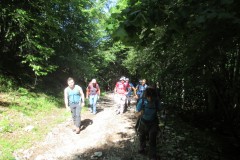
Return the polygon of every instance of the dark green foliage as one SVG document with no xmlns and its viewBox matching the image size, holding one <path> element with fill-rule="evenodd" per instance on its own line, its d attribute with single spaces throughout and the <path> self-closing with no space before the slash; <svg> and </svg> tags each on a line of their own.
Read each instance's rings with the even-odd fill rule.
<svg viewBox="0 0 240 160">
<path fill-rule="evenodd" d="M 92 1 L 62 1 L 58 0 L 48 1 L 41 0 L 37 1 L 1 1 L 0 32 L 0 68 L 1 74 L 9 75 L 20 83 L 40 84 L 44 86 L 53 86 L 60 89 L 65 86 L 67 77 L 71 76 L 75 78 L 77 82 L 84 86 L 93 78 L 97 78 L 102 88 L 113 88 L 116 81 L 122 75 L 130 77 L 135 84 L 139 78 L 146 78 L 149 85 L 154 85 L 155 81 L 159 81 L 165 103 L 174 104 L 177 111 L 195 123 L 207 124 L 207 128 L 227 128 L 228 133 L 240 139 L 240 93 L 240 56 L 239 52 L 240 34 L 240 19 L 239 2 L 232 0 L 215 0 L 211 1 L 201 0 L 197 1 L 193 0 L 184 1 L 180 0 L 164 0 L 160 1 L 154 0 L 123 0 L 118 2 L 115 7 L 109 7 L 105 0 L 96 2 Z"/>
<path fill-rule="evenodd" d="M 41 76 L 45 76 L 54 71 L 58 71 L 58 78 L 60 77 L 66 79 L 66 77 L 74 74 L 78 74 L 85 71 L 82 66 L 87 66 L 86 56 L 93 50 L 93 44 L 95 40 L 92 35 L 95 33 L 93 23 L 89 19 L 90 15 L 88 11 L 93 5 L 93 3 L 86 1 L 61 1 L 57 0 L 49 1 L 40 0 L 35 2 L 27 1 L 1 1 L 0 8 L 1 6 L 1 31 L 0 29 L 1 42 L 0 46 L 1 54 L 0 67 L 2 74 L 15 77 L 22 84 L 31 82 L 29 83 L 36 85 L 37 81 L 41 80 Z"/>
<path fill-rule="evenodd" d="M 160 81 L 165 101 L 174 104 L 177 110 L 192 120 L 202 123 L 209 120 L 208 127 L 220 127 L 225 126 L 230 135 L 234 135 L 238 140 L 240 137 L 240 105 L 239 101 L 240 97 L 239 93 L 240 85 L 239 64 L 240 60 L 239 50 L 240 34 L 239 30 L 240 26 L 239 11 L 236 6 L 240 5 L 238 1 L 228 1 L 224 0 L 218 1 L 195 1 L 191 0 L 187 1 L 160 1 L 151 0 L 147 1 L 132 1 L 119 17 L 126 17 L 125 19 L 118 18 L 120 22 L 120 27 L 116 30 L 115 35 L 124 42 L 133 46 L 139 50 L 136 55 L 136 59 L 145 58 L 145 63 L 137 62 L 132 62 L 142 70 L 144 76 L 153 81 Z M 124 36 L 118 36 L 120 30 Z"/>
</svg>

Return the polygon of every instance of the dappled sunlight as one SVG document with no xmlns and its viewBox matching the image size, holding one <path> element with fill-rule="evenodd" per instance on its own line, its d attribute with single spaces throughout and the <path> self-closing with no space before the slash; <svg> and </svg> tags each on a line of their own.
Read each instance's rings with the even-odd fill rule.
<svg viewBox="0 0 240 160">
<path fill-rule="evenodd" d="M 112 96 L 105 100 L 109 101 L 109 106 L 103 105 L 104 99 L 99 103 L 97 115 L 94 115 L 87 111 L 83 113 L 82 118 L 81 131 L 79 135 L 74 133 L 72 130 L 72 121 L 70 117 L 64 122 L 59 124 L 50 131 L 46 136 L 44 141 L 39 142 L 28 149 L 22 149 L 14 152 L 14 155 L 20 159 L 24 156 L 26 160 L 36 159 L 41 160 L 49 159 L 60 160 L 89 160 L 100 153 L 100 157 L 94 158 L 101 160 L 111 159 L 114 160 L 147 160 L 147 154 L 141 155 L 137 153 L 139 144 L 138 138 L 135 133 L 134 126 L 136 119 L 134 116 L 134 104 L 122 115 L 114 115 L 114 103 L 111 98 Z M 165 122 L 160 122 L 160 131 L 157 138 L 157 153 L 161 158 L 163 160 L 170 160 L 168 158 L 205 160 L 209 159 L 218 160 L 217 157 L 221 157 L 220 152 L 216 152 L 217 144 L 212 137 L 201 131 L 186 124 L 170 111 L 168 111 L 168 115 Z M 146 152 L 149 150 L 146 147 Z"/>
</svg>

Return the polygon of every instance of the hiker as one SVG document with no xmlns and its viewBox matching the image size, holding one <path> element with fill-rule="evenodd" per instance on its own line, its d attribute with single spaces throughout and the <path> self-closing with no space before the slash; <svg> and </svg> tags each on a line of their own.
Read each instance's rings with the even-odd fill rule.
<svg viewBox="0 0 240 160">
<path fill-rule="evenodd" d="M 134 96 L 137 98 L 137 103 L 141 97 L 142 99 L 143 94 L 145 90 L 148 86 L 146 83 L 146 79 L 142 79 L 141 81 L 140 79 L 140 83 L 136 86 L 136 94 L 138 95 Z"/>
<path fill-rule="evenodd" d="M 89 108 L 91 113 L 96 114 L 97 101 L 100 97 L 100 88 L 96 80 L 97 79 L 92 79 L 92 80 L 89 84 L 86 90 L 86 99 L 90 98 L 89 99 Z"/>
<path fill-rule="evenodd" d="M 74 131 L 78 134 L 80 133 L 81 119 L 81 110 L 84 105 L 84 94 L 82 89 L 79 85 L 75 85 L 74 79 L 70 77 L 67 80 L 68 88 L 67 86 L 64 90 L 64 100 L 66 109 L 69 110 L 69 108 L 70 108 L 74 124 L 73 132 Z"/>
<path fill-rule="evenodd" d="M 149 158 L 155 160 L 157 159 L 157 147 L 156 140 L 159 127 L 158 122 L 159 124 L 157 112 L 161 109 L 159 100 L 155 89 L 151 87 L 147 87 L 144 93 L 144 96 L 140 99 L 139 100 L 136 107 L 136 111 L 135 116 L 140 119 L 139 126 L 138 125 L 137 128 L 138 136 L 139 134 L 140 147 L 138 151 L 141 154 L 145 152 L 147 138 L 148 136 L 149 146 Z"/>
<path fill-rule="evenodd" d="M 134 96 L 136 96 L 136 90 L 134 86 L 130 81 L 129 83 L 129 78 L 125 78 L 125 85 L 127 88 L 127 93 L 125 103 L 126 108 L 130 107 L 131 101 L 131 97 L 134 93 Z"/>
<path fill-rule="evenodd" d="M 123 114 L 125 107 L 125 102 L 127 91 L 126 92 L 126 87 L 124 83 L 125 79 L 125 77 L 121 77 L 117 83 L 116 84 L 114 90 L 114 99 L 116 103 L 116 114 Z"/>
</svg>

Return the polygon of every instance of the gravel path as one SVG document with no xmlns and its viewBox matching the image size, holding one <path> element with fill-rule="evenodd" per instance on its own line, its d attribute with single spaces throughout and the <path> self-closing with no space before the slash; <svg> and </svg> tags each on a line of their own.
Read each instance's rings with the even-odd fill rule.
<svg viewBox="0 0 240 160">
<path fill-rule="evenodd" d="M 16 159 L 23 160 L 84 160 L 93 159 L 94 152 L 101 152 L 103 155 L 95 159 L 106 160 L 122 160 L 147 159 L 141 156 L 136 153 L 137 140 L 133 126 L 135 121 L 134 114 L 134 104 L 122 115 L 115 115 L 114 108 L 113 94 L 109 93 L 106 97 L 102 98 L 98 105 L 98 112 L 95 116 L 88 112 L 82 113 L 82 119 L 81 134 L 76 134 L 71 130 L 72 125 L 72 121 L 70 117 L 66 122 L 60 124 L 54 128 L 52 130 L 46 137 L 44 141 L 37 144 L 30 148 L 26 150 L 21 150 L 16 153 Z"/>
</svg>

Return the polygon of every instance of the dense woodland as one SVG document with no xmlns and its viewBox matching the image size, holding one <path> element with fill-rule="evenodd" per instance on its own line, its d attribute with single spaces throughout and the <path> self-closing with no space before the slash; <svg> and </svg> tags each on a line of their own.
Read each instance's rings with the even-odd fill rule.
<svg viewBox="0 0 240 160">
<path fill-rule="evenodd" d="M 24 86 L 36 90 L 62 90 L 66 83 L 66 79 L 70 76 L 74 77 L 78 83 L 84 86 L 93 78 L 97 79 L 103 89 L 112 89 L 116 81 L 122 75 L 128 76 L 135 85 L 140 78 L 146 78 L 148 83 L 152 85 L 159 81 L 163 101 L 181 116 L 185 121 L 189 121 L 192 125 L 232 138 L 236 144 L 240 144 L 240 55 L 239 51 L 240 35 L 240 1 L 234 0 L 141 0 L 123 0 L 119 1 L 97 0 L 37 0 L 33 1 L 27 0 L 0 0 L 0 72 L 1 86 L 12 87 Z"/>
</svg>

